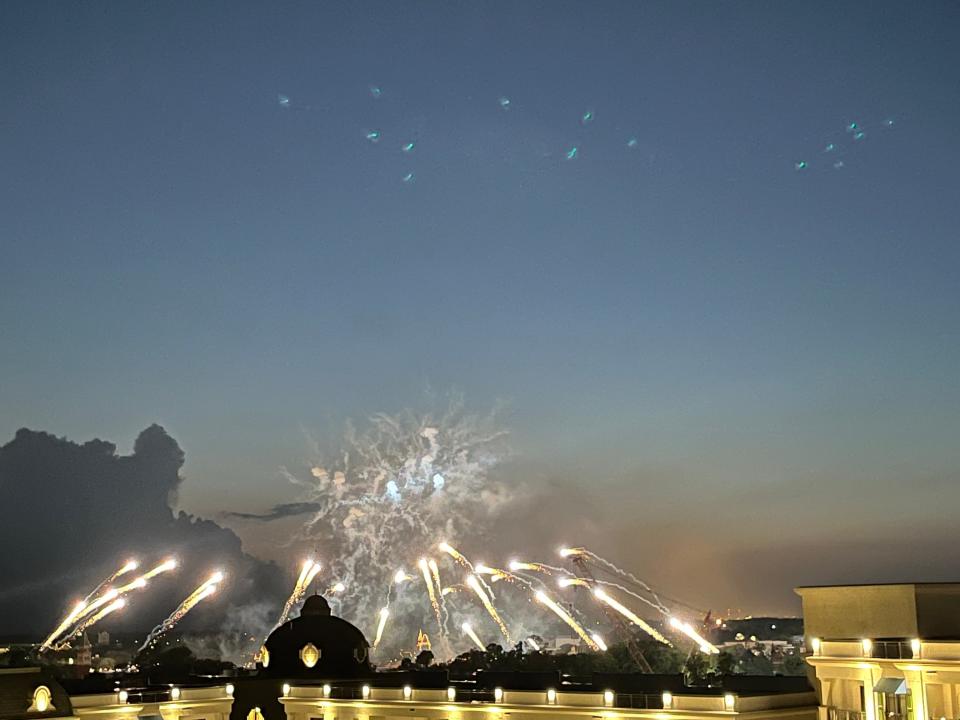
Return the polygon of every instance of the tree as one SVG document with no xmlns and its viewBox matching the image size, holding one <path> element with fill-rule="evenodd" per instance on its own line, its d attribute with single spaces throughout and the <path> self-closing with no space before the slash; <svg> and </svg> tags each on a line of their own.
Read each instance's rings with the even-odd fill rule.
<svg viewBox="0 0 960 720">
<path fill-rule="evenodd" d="M 709 662 L 704 654 L 699 651 L 699 649 L 694 649 L 688 656 L 683 666 L 683 671 L 687 685 L 694 686 L 705 684 L 707 679 L 710 668 Z"/>
<path fill-rule="evenodd" d="M 429 667 L 434 661 L 434 654 L 429 650 L 422 650 L 416 657 L 414 662 L 417 667 L 424 668 Z"/>
</svg>

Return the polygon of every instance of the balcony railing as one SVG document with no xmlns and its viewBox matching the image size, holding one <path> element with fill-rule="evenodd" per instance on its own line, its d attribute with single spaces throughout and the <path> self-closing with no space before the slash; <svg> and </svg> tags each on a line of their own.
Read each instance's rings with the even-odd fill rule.
<svg viewBox="0 0 960 720">
<path fill-rule="evenodd" d="M 615 706 L 621 708 L 643 709 L 647 710 L 652 709 L 663 709 L 663 694 L 651 694 L 647 693 L 643 694 L 633 693 L 617 693 L 615 697 Z"/>
<path fill-rule="evenodd" d="M 835 708 L 828 708 L 828 720 L 866 720 L 866 715 L 863 711 L 858 711 Z"/>
<path fill-rule="evenodd" d="M 909 641 L 874 641 L 871 650 L 871 657 L 881 659 L 913 659 L 913 650 Z"/>
</svg>

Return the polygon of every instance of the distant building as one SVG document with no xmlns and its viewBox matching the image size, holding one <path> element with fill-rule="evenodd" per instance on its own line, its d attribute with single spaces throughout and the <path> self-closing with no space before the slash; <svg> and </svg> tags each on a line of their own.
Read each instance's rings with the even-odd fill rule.
<svg viewBox="0 0 960 720">
<path fill-rule="evenodd" d="M 802 597 L 806 635 L 807 661 L 816 673 L 819 699 L 819 720 L 941 720 L 960 717 L 960 583 L 937 583 L 810 587 L 802 587 L 795 590 Z"/>
</svg>

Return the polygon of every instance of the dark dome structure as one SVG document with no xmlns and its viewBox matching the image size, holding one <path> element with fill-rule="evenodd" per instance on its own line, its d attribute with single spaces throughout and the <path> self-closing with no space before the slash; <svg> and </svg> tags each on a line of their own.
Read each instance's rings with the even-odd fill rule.
<svg viewBox="0 0 960 720">
<path fill-rule="evenodd" d="M 369 655 L 369 644 L 361 631 L 346 620 L 333 616 L 326 599 L 319 595 L 312 595 L 304 602 L 299 617 L 288 621 L 272 632 L 266 641 L 258 663 L 260 675 L 288 678 L 328 678 L 357 676 L 370 672 Z"/>
</svg>

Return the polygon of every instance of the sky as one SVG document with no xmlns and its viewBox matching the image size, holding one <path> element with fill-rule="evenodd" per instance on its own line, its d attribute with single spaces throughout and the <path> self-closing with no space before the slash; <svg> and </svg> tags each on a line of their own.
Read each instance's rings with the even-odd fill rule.
<svg viewBox="0 0 960 720">
<path fill-rule="evenodd" d="M 586 544 L 702 608 L 796 612 L 795 585 L 812 583 L 952 579 L 959 553 L 945 548 L 960 500 L 958 222 L 960 6 L 952 2 L 551 2 L 79 3 L 5 2 L 0 12 L 0 444 L 23 426 L 80 441 L 103 437 L 127 453 L 143 428 L 159 422 L 186 453 L 176 507 L 231 526 L 256 556 L 283 560 L 283 529 L 226 515 L 303 499 L 281 470 L 310 465 L 313 442 L 342 434 L 345 423 L 459 396 L 479 413 L 504 404 L 512 454 L 499 471 L 534 497 L 534 534 L 514 523 L 489 546 L 504 555 L 522 544 L 543 556 L 561 542 Z"/>
</svg>

